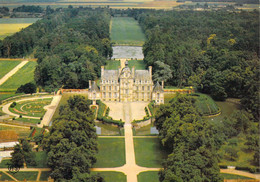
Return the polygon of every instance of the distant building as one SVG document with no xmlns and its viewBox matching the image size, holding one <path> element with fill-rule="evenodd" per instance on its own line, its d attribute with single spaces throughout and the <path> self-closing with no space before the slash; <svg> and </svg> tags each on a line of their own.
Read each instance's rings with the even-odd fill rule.
<svg viewBox="0 0 260 182">
<path fill-rule="evenodd" d="M 135 70 L 135 68 L 129 69 L 127 60 L 123 69 L 119 68 L 118 70 L 105 70 L 103 65 L 101 68 L 101 72 L 100 87 L 99 89 L 95 81 L 89 81 L 89 99 L 93 100 L 97 100 L 119 102 L 123 102 L 146 101 L 150 101 L 154 100 L 156 104 L 163 104 L 164 100 L 163 81 L 161 86 L 158 81 L 154 86 L 152 79 L 152 68 L 153 67 L 149 66 L 149 70 Z"/>
</svg>

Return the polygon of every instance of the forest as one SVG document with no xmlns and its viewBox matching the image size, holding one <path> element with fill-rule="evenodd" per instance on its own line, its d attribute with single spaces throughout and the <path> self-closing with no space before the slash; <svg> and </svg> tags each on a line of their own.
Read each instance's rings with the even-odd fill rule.
<svg viewBox="0 0 260 182">
<path fill-rule="evenodd" d="M 71 7 L 67 9 L 58 9 L 54 10 L 47 6 L 46 13 L 47 15 L 42 19 L 33 24 L 27 28 L 19 32 L 0 41 L 0 57 L 22 57 L 34 54 L 32 55 L 39 60 L 35 73 L 35 79 L 37 86 L 42 88 L 46 91 L 52 91 L 63 86 L 65 88 L 84 88 L 88 87 L 88 80 L 94 80 L 98 78 L 100 70 L 100 66 L 105 64 L 105 60 L 113 55 L 109 35 L 109 29 L 110 15 L 107 9 L 75 8 Z"/>
<path fill-rule="evenodd" d="M 143 47 L 144 59 L 147 65 L 152 65 L 154 74 L 159 73 L 166 67 L 170 66 L 171 74 L 167 71 L 166 75 L 161 75 L 165 80 L 167 85 L 172 85 L 180 87 L 187 86 L 194 86 L 199 91 L 203 93 L 209 94 L 216 100 L 224 100 L 228 97 L 240 98 L 242 104 L 245 109 L 253 113 L 256 119 L 259 118 L 259 104 L 258 100 L 259 82 L 259 30 L 258 11 L 250 12 L 243 11 L 239 13 L 224 11 L 205 11 L 201 12 L 191 11 L 161 11 L 149 10 L 145 11 L 137 10 L 130 15 L 138 20 L 146 35 L 147 39 Z"/>
</svg>

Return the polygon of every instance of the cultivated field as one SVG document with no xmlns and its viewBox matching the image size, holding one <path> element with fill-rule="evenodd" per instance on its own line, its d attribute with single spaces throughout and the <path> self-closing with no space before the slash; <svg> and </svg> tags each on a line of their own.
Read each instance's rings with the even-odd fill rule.
<svg viewBox="0 0 260 182">
<path fill-rule="evenodd" d="M 8 36 L 9 36 L 15 33 L 20 31 L 22 28 L 26 28 L 27 27 L 38 20 L 40 18 L 3 18 L 1 19 L 0 20 L 0 38 L 1 40 Z"/>
<path fill-rule="evenodd" d="M 10 71 L 22 61 L 12 61 L 2 60 L 4 61 L 0 61 L 0 78 L 1 78 L 5 75 Z"/>
<path fill-rule="evenodd" d="M 112 19 L 111 36 L 112 42 L 113 40 L 116 44 L 117 45 L 127 45 L 138 46 L 142 46 L 145 40 L 145 36 L 142 30 L 137 21 L 130 17 L 115 17 L 113 18 Z"/>
<path fill-rule="evenodd" d="M 34 71 L 37 64 L 36 62 L 29 62 L 18 71 L 10 78 L 0 86 L 0 91 L 16 91 L 17 88 L 24 84 L 34 81 Z"/>
</svg>

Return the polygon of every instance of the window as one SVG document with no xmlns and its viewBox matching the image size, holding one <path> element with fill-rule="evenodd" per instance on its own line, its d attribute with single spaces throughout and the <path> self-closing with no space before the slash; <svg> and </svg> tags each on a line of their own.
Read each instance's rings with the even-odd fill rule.
<svg viewBox="0 0 260 182">
<path fill-rule="evenodd" d="M 106 93 L 104 91 L 103 93 L 103 98 L 107 97 L 106 96 Z"/>
<path fill-rule="evenodd" d="M 159 99 L 160 98 L 160 94 L 158 92 L 157 94 L 157 98 Z"/>
<path fill-rule="evenodd" d="M 142 90 L 144 91 L 144 86 L 142 86 Z"/>
<path fill-rule="evenodd" d="M 126 90 L 126 94 L 129 94 L 129 90 L 127 88 Z"/>
<path fill-rule="evenodd" d="M 136 88 L 137 92 L 139 88 L 138 87 L 137 85 Z"/>
<path fill-rule="evenodd" d="M 109 92 L 109 98 L 111 98 L 111 92 Z"/>
<path fill-rule="evenodd" d="M 105 90 L 105 86 L 103 86 L 103 90 Z"/>
<path fill-rule="evenodd" d="M 150 86 L 148 86 L 148 91 L 150 91 Z"/>
<path fill-rule="evenodd" d="M 111 91 L 111 86 L 109 86 L 109 91 Z"/>
<path fill-rule="evenodd" d="M 114 96 L 116 99 L 117 97 L 117 93 L 115 91 Z"/>
</svg>

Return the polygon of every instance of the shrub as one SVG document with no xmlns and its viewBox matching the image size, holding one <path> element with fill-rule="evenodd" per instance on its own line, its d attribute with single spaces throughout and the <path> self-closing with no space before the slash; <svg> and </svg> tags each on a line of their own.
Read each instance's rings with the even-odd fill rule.
<svg viewBox="0 0 260 182">
<path fill-rule="evenodd" d="M 9 106 L 12 108 L 14 108 L 16 106 L 16 102 L 14 102 Z"/>
<path fill-rule="evenodd" d="M 149 103 L 148 107 L 152 116 L 154 116 L 154 110 L 153 109 L 154 105 L 154 101 L 153 101 Z"/>
<path fill-rule="evenodd" d="M 222 169 L 227 169 L 227 165 L 220 165 L 218 166 Z"/>
<path fill-rule="evenodd" d="M 19 118 L 22 118 L 22 115 L 20 115 Z"/>
<path fill-rule="evenodd" d="M 145 112 L 147 117 L 151 116 L 150 115 L 148 110 L 146 106 L 145 108 Z"/>
</svg>

